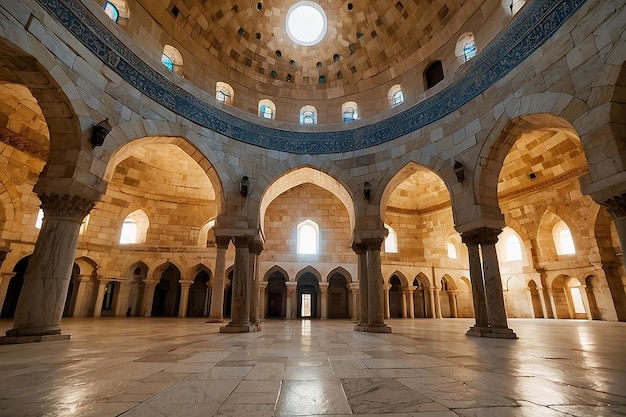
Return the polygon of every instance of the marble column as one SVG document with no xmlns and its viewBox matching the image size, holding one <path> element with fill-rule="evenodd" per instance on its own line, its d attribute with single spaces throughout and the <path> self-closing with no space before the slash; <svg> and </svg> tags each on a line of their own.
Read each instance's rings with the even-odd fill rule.
<svg viewBox="0 0 626 417">
<path fill-rule="evenodd" d="M 223 321 L 224 296 L 225 282 L 225 276 L 226 254 L 231 238 L 224 236 L 216 236 L 216 246 L 217 244 L 215 271 L 213 279 L 209 317 L 207 322 L 212 323 L 222 323 Z"/>
<path fill-rule="evenodd" d="M 409 286 L 408 289 L 408 293 L 409 313 L 409 318 L 413 319 L 415 316 L 414 294 L 416 287 L 414 286 Z"/>
<path fill-rule="evenodd" d="M 431 316 L 431 318 L 437 318 L 436 300 L 435 295 L 435 287 L 429 287 L 428 290 L 429 308 Z"/>
<path fill-rule="evenodd" d="M 102 307 L 103 302 L 106 291 L 107 284 L 108 282 L 106 278 L 98 278 L 98 287 L 97 292 L 94 309 L 93 317 L 101 317 Z"/>
<path fill-rule="evenodd" d="M 267 282 L 259 282 L 259 289 L 260 295 L 259 300 L 260 298 L 259 305 L 259 317 L 260 321 L 264 321 L 266 317 L 265 315 L 267 302 L 266 297 L 266 288 L 268 284 Z"/>
<path fill-rule="evenodd" d="M 454 318 L 458 318 L 458 309 L 457 290 L 449 290 L 448 292 L 450 303 L 451 312 L 451 316 Z"/>
<path fill-rule="evenodd" d="M 178 280 L 181 287 L 181 296 L 179 306 L 178 317 L 183 318 L 187 316 L 187 311 L 189 299 L 189 295 L 190 287 L 193 283 L 193 281 L 183 280 Z"/>
<path fill-rule="evenodd" d="M 401 291 L 402 296 L 401 315 L 402 318 L 407 318 L 407 312 L 408 296 L 408 292 L 406 288 L 402 288 Z"/>
<path fill-rule="evenodd" d="M 142 302 L 141 311 L 140 315 L 146 317 L 150 317 L 153 303 L 154 299 L 155 288 L 158 283 L 157 281 L 146 280 L 144 283 L 144 294 Z"/>
<path fill-rule="evenodd" d="M 383 238 L 371 238 L 362 240 L 367 248 L 367 255 L 368 295 L 368 311 L 369 315 L 367 327 L 364 331 L 379 333 L 391 333 L 391 328 L 384 323 L 384 310 L 383 287 L 383 283 L 380 254 L 381 246 L 384 240 Z"/>
<path fill-rule="evenodd" d="M 606 200 L 603 204 L 611 215 L 618 237 L 622 254 L 621 259 L 625 269 L 626 266 L 626 192 L 613 198 Z M 609 288 L 618 319 L 620 321 L 626 321 L 626 290 L 619 274 L 615 273 L 607 273 L 606 277 Z"/>
<path fill-rule="evenodd" d="M 384 309 L 384 318 L 389 320 L 390 316 L 390 306 L 389 293 L 390 285 L 388 284 L 383 284 L 382 288 L 383 288 Z"/>
<path fill-rule="evenodd" d="M 367 325 L 369 317 L 369 289 L 367 267 L 367 249 L 366 245 L 359 243 L 355 243 L 351 246 L 357 256 L 357 270 L 359 290 L 359 321 L 355 326 L 355 330 L 364 331 Z"/>
<path fill-rule="evenodd" d="M 297 302 L 296 298 L 297 294 L 297 283 L 293 282 L 286 282 L 285 284 L 287 289 L 286 312 L 286 319 L 292 319 L 296 317 Z"/>
<path fill-rule="evenodd" d="M 259 307 L 260 304 L 259 299 L 260 282 L 259 281 L 259 257 L 263 249 L 262 242 L 255 240 L 249 245 L 250 257 L 250 278 L 251 283 L 250 292 L 250 310 L 249 319 L 251 324 L 257 326 L 257 330 L 260 330 Z"/>
<path fill-rule="evenodd" d="M 320 318 L 323 319 L 327 319 L 328 317 L 328 289 L 329 283 L 325 282 L 320 282 L 319 285 L 321 301 L 321 311 Z"/>
<path fill-rule="evenodd" d="M 475 320 L 475 324 L 468 331 L 472 334 L 479 333 L 488 328 L 488 323 L 482 266 L 479 249 L 479 242 L 477 233 L 470 232 L 462 233 L 462 241 L 465 243 L 468 250 L 470 276 L 472 291 L 472 296 Z"/>
<path fill-rule="evenodd" d="M 350 295 L 349 311 L 351 320 L 352 320 L 358 323 L 359 319 L 359 304 L 358 300 L 359 298 L 359 294 L 358 283 L 349 283 L 348 287 Z"/>
<path fill-rule="evenodd" d="M 81 222 L 94 206 L 94 201 L 77 196 L 50 194 L 43 194 L 39 196 L 44 214 L 43 222 L 24 277 L 24 282 L 15 312 L 13 328 L 7 331 L 5 343 L 14 343 L 55 339 L 68 339 L 69 335 L 61 335 L 60 325 L 72 270 Z"/>
<path fill-rule="evenodd" d="M 250 266 L 249 261 L 249 245 L 251 241 L 251 236 L 237 236 L 234 238 L 235 252 L 235 257 L 232 287 L 232 305 L 231 320 L 227 325 L 220 328 L 220 332 L 227 333 L 240 333 L 253 331 L 250 325 L 249 319 L 250 303 L 249 273 Z"/>
</svg>

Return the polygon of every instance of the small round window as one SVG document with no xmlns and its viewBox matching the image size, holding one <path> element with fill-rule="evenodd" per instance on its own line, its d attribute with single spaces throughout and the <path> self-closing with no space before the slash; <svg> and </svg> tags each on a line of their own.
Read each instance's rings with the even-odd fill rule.
<svg viewBox="0 0 626 417">
<path fill-rule="evenodd" d="M 317 4 L 309 1 L 303 1 L 297 3 L 290 8 L 287 14 L 286 23 L 287 32 L 290 38 L 296 43 L 300 45 L 307 46 L 315 45 L 323 39 L 327 30 L 327 21 L 325 13 L 321 7 Z"/>
</svg>

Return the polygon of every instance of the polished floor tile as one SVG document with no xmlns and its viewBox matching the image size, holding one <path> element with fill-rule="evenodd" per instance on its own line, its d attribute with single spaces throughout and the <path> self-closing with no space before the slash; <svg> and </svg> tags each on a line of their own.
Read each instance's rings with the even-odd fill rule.
<svg viewBox="0 0 626 417">
<path fill-rule="evenodd" d="M 73 335 L 69 341 L 0 346 L 0 417 L 78 416 L 83 417 L 158 417 L 177 416 L 230 417 L 318 416 L 331 417 L 455 417 L 593 417 L 626 416 L 626 323 L 564 320 L 510 320 L 510 324 L 521 339 L 507 340 L 473 338 L 464 335 L 472 321 L 464 319 L 389 319 L 393 334 L 371 334 L 352 331 L 353 323 L 341 320 L 297 321 L 266 321 L 261 332 L 244 334 L 221 334 L 218 324 L 208 324 L 202 319 L 105 318 L 97 319 L 63 319 L 62 332 Z M 12 327 L 10 321 L 0 321 L 0 332 Z"/>
</svg>

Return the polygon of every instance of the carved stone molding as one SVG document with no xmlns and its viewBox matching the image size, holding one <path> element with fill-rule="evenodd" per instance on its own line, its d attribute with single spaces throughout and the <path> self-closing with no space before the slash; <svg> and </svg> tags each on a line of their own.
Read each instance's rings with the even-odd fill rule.
<svg viewBox="0 0 626 417">
<path fill-rule="evenodd" d="M 231 239 L 231 237 L 227 236 L 216 236 L 215 239 L 217 248 L 220 249 L 227 249 L 230 243 Z"/>
<path fill-rule="evenodd" d="M 606 200 L 603 204 L 614 219 L 622 217 L 626 217 L 626 193 L 625 193 L 610 199 Z"/>
<path fill-rule="evenodd" d="M 59 195 L 59 194 L 54 193 L 52 194 L 40 194 L 39 197 L 41 201 L 41 208 L 43 209 L 45 216 L 52 217 L 57 217 L 72 219 L 81 222 L 86 215 L 89 214 L 95 205 L 95 201 L 75 195 L 71 196 L 66 194 Z"/>
<path fill-rule="evenodd" d="M 249 249 L 250 253 L 251 253 L 258 256 L 262 253 L 263 249 L 263 243 L 258 240 L 254 240 L 249 243 Z"/>
<path fill-rule="evenodd" d="M 362 240 L 362 244 L 366 246 L 367 250 L 380 250 L 383 243 L 385 239 L 381 237 L 376 237 L 378 238 L 367 238 Z"/>
<path fill-rule="evenodd" d="M 358 255 L 360 254 L 364 254 L 366 252 L 367 248 L 367 247 L 365 244 L 361 243 L 353 243 L 352 246 L 353 251 Z"/>
<path fill-rule="evenodd" d="M 497 243 L 498 239 L 498 235 L 502 232 L 502 229 L 496 228 L 492 228 L 485 227 L 477 229 L 462 233 L 462 242 L 468 245 L 486 245 L 493 244 Z"/>
</svg>

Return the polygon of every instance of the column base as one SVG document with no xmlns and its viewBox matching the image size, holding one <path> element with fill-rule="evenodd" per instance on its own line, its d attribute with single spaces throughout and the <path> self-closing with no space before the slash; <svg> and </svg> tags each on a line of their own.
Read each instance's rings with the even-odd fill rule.
<svg viewBox="0 0 626 417">
<path fill-rule="evenodd" d="M 33 343 L 36 342 L 47 342 L 65 340 L 69 340 L 71 336 L 66 334 L 57 334 L 53 335 L 45 335 L 23 336 L 6 336 L 0 337 L 0 345 L 11 344 Z"/>
<path fill-rule="evenodd" d="M 224 322 L 223 318 L 211 318 L 209 317 L 206 322 L 207 323 L 222 323 Z"/>
<path fill-rule="evenodd" d="M 478 337 L 496 338 L 507 339 L 518 339 L 518 337 L 511 328 L 497 328 L 487 327 L 471 326 L 466 333 L 467 336 Z"/>
<path fill-rule="evenodd" d="M 385 324 L 365 324 L 357 323 L 354 327 L 355 332 L 356 331 L 374 333 L 392 333 L 392 328 Z"/>
<path fill-rule="evenodd" d="M 252 324 L 232 325 L 228 324 L 228 325 L 220 327 L 220 333 L 244 333 L 260 331 L 261 329 L 260 324 Z"/>
</svg>

